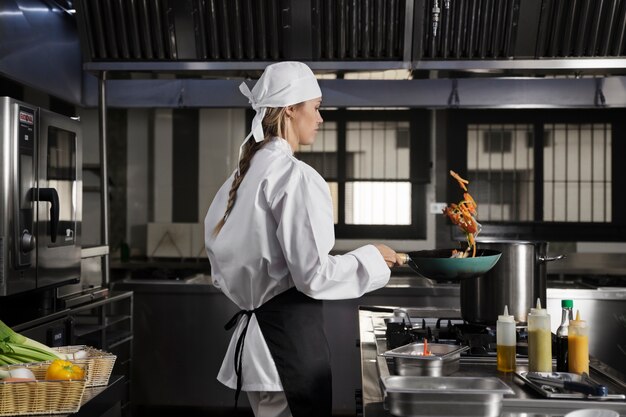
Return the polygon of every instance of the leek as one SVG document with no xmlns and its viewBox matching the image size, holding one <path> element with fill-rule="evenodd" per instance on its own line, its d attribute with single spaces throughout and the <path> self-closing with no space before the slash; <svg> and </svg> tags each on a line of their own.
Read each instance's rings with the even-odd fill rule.
<svg viewBox="0 0 626 417">
<path fill-rule="evenodd" d="M 65 359 L 66 355 L 62 354 L 43 344 L 33 340 L 14 331 L 0 320 L 0 354 L 16 359 L 19 357 L 21 361 L 25 358 L 31 358 L 30 362 L 35 362 L 52 360 L 57 359 Z"/>
<path fill-rule="evenodd" d="M 2 353 L 6 356 L 12 357 L 14 360 L 17 357 L 30 359 L 29 362 L 43 362 L 57 359 L 57 357 L 44 350 L 31 346 L 21 345 L 8 342 L 0 342 L 0 353 Z"/>
<path fill-rule="evenodd" d="M 17 359 L 11 356 L 2 354 L 0 352 L 0 364 L 5 365 L 7 365 L 20 364 L 24 362 L 21 362 Z"/>
</svg>

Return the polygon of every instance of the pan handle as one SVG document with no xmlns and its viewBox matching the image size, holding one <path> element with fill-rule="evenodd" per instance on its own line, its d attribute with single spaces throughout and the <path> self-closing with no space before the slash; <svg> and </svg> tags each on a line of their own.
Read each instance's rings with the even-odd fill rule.
<svg viewBox="0 0 626 417">
<path fill-rule="evenodd" d="M 408 263 L 411 259 L 408 253 L 405 253 L 397 252 L 397 256 L 398 255 L 404 258 L 404 264 L 408 264 Z"/>
</svg>

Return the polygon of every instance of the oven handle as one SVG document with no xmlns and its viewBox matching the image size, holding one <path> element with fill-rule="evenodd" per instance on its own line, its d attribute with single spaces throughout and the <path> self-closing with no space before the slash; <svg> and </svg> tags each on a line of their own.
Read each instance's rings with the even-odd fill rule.
<svg viewBox="0 0 626 417">
<path fill-rule="evenodd" d="M 59 221 L 59 199 L 57 191 L 55 188 L 40 188 L 39 191 L 39 201 L 46 201 L 51 203 L 50 211 L 51 231 L 51 242 L 56 243 L 58 225 Z"/>
</svg>

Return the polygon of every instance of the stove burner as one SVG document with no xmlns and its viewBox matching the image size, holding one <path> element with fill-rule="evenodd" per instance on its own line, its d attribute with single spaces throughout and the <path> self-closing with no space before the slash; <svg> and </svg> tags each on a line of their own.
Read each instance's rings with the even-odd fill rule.
<svg viewBox="0 0 626 417">
<path fill-rule="evenodd" d="M 438 343 L 459 344 L 453 327 L 458 324 L 462 324 L 463 320 L 459 318 L 446 319 L 424 318 L 417 320 L 413 320 L 409 322 L 407 318 L 401 318 L 395 317 L 387 321 L 386 339 L 388 349 L 392 349 L 413 342 L 422 342 L 426 339 L 431 342 Z"/>
<path fill-rule="evenodd" d="M 386 333 L 387 349 L 393 349 L 414 342 L 423 342 L 424 338 L 431 342 L 469 346 L 470 350 L 463 355 L 472 356 L 495 356 L 497 348 L 496 343 L 496 326 L 468 323 L 459 318 L 424 318 L 410 320 L 406 317 L 394 317 L 386 321 L 387 325 Z M 517 350 L 518 355 L 527 355 L 527 332 L 525 328 L 520 328 L 517 332 L 518 345 Z"/>
<path fill-rule="evenodd" d="M 457 340 L 459 340 L 462 344 L 470 347 L 470 354 L 476 356 L 484 356 L 496 351 L 496 337 L 495 330 L 484 325 L 464 323 L 466 324 L 456 325 L 454 329 L 456 333 Z"/>
</svg>

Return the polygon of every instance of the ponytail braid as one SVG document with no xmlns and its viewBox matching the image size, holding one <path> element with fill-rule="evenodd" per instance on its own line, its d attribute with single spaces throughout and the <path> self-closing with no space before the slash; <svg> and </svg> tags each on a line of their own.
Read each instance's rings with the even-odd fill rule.
<svg viewBox="0 0 626 417">
<path fill-rule="evenodd" d="M 284 128 L 285 108 L 267 108 L 265 116 L 262 123 L 263 131 L 265 132 L 263 141 L 258 143 L 251 138 L 244 146 L 241 158 L 238 165 L 239 171 L 235 176 L 229 192 L 229 196 L 226 209 L 223 217 L 213 229 L 213 236 L 217 236 L 224 225 L 234 206 L 237 195 L 237 191 L 242 181 L 250 166 L 251 161 L 256 152 L 262 148 L 272 137 L 277 136 L 283 137 Z"/>
</svg>

